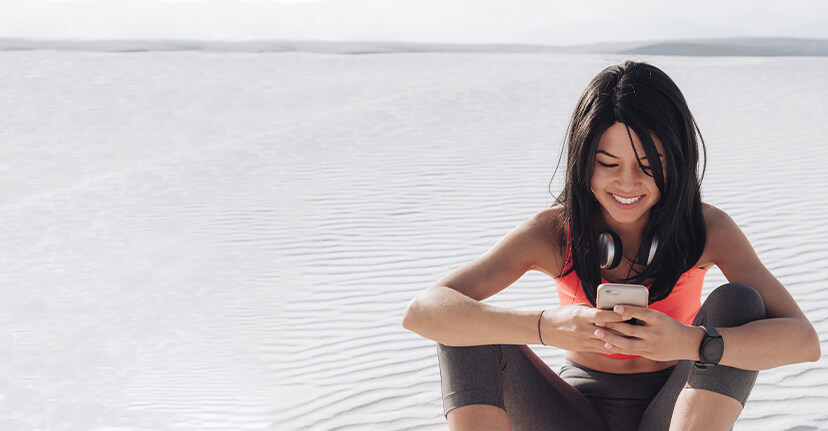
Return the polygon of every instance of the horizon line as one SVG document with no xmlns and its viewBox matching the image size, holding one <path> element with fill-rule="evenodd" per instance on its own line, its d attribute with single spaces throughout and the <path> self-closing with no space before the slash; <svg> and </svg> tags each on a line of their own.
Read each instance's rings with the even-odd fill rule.
<svg viewBox="0 0 828 431">
<path fill-rule="evenodd" d="M 734 36 L 730 37 L 663 39 L 616 42 L 602 42 L 568 45 L 553 45 L 534 43 L 472 43 L 385 41 L 377 40 L 347 41 L 291 39 L 210 40 L 162 38 L 102 39 L 45 39 L 0 37 L 0 51 L 44 50 L 118 52 L 177 51 L 235 52 L 283 52 L 292 51 L 334 54 L 364 54 L 430 52 L 469 52 L 538 53 L 629 54 L 705 56 L 828 56 L 828 38 Z"/>
</svg>

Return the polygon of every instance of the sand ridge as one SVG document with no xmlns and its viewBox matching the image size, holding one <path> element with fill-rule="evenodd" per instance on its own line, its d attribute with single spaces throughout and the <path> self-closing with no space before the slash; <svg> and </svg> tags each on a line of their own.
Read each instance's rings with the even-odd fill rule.
<svg viewBox="0 0 828 431">
<path fill-rule="evenodd" d="M 0 81 L 3 159 L 0 163 L 0 230 L 4 243 L 0 276 L 5 293 L 0 320 L 5 367 L 0 367 L 0 429 L 341 430 L 444 429 L 435 344 L 401 328 L 406 302 L 442 275 L 481 254 L 515 225 L 552 202 L 548 187 L 571 110 L 585 84 L 601 67 L 627 58 L 606 55 L 558 54 L 437 53 L 328 56 L 304 53 L 110 53 L 29 51 L 0 53 Z M 705 58 L 641 56 L 666 70 L 684 91 L 709 147 L 703 198 L 728 212 L 747 234 L 765 264 L 787 286 L 816 327 L 826 348 L 828 291 L 820 286 L 828 273 L 824 200 L 816 196 L 828 183 L 824 166 L 828 88 L 822 79 L 828 58 Z M 827 430 L 828 369 L 822 361 L 763 371 L 735 429 Z M 529 273 L 488 303 L 538 311 L 557 304 L 553 281 L 543 274 Z M 551 347 L 533 349 L 557 371 L 563 355 Z M 713 269 L 705 281 L 705 295 L 725 279 Z"/>
</svg>

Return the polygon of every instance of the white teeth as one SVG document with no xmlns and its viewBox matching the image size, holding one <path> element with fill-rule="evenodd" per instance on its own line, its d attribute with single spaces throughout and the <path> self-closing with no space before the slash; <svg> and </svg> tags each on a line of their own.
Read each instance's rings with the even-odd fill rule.
<svg viewBox="0 0 828 431">
<path fill-rule="evenodd" d="M 641 196 L 639 196 L 634 198 L 626 199 L 628 198 L 623 198 L 614 194 L 612 194 L 613 197 L 620 202 L 624 204 L 630 204 L 635 202 L 641 198 Z"/>
</svg>

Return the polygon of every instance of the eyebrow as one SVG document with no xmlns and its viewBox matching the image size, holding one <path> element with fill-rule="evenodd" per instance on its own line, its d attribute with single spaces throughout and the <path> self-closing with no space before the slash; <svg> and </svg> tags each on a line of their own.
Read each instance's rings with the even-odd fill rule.
<svg viewBox="0 0 828 431">
<path fill-rule="evenodd" d="M 613 158 L 620 158 L 604 150 L 598 150 L 597 153 L 601 153 Z M 660 153 L 658 153 L 659 158 L 663 158 L 663 155 Z"/>
</svg>

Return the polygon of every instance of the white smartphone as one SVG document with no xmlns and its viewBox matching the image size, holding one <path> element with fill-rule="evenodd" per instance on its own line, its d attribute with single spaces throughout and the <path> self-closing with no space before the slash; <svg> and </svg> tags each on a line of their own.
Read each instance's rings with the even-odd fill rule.
<svg viewBox="0 0 828 431">
<path fill-rule="evenodd" d="M 596 300 L 597 308 L 611 310 L 617 305 L 629 305 L 641 307 L 647 307 L 648 303 L 649 291 L 645 286 L 639 285 L 611 283 L 605 283 L 599 285 L 597 289 L 597 296 Z M 642 324 L 636 319 L 631 319 L 630 324 Z"/>
</svg>

